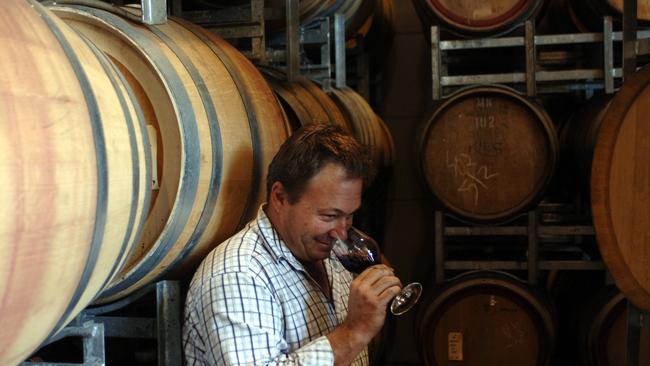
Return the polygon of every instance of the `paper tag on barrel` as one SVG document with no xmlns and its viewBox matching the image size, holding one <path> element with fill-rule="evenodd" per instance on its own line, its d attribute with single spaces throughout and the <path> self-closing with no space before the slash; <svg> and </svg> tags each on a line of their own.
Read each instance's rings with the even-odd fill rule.
<svg viewBox="0 0 650 366">
<path fill-rule="evenodd" d="M 463 361 L 463 336 L 461 332 L 449 332 L 448 337 L 448 360 L 453 361 Z"/>
</svg>

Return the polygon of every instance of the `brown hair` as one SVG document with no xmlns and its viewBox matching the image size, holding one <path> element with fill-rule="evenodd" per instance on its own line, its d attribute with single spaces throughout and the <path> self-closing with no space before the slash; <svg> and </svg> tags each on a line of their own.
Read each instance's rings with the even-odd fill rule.
<svg viewBox="0 0 650 366">
<path fill-rule="evenodd" d="M 365 184 L 371 175 L 371 166 L 367 149 L 344 131 L 341 127 L 333 124 L 312 123 L 302 127 L 295 131 L 282 145 L 269 166 L 267 177 L 267 200 L 273 184 L 277 181 L 281 182 L 288 194 L 289 202 L 293 204 L 299 200 L 306 187 L 309 180 L 319 172 L 322 167 L 329 163 L 338 164 L 344 168 L 349 178 L 362 178 Z"/>
</svg>

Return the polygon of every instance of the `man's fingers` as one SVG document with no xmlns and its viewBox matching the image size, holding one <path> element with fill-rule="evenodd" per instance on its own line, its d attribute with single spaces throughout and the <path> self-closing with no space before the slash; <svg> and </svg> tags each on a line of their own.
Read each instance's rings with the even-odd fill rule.
<svg viewBox="0 0 650 366">
<path fill-rule="evenodd" d="M 402 289 L 401 283 L 399 286 L 395 285 L 386 288 L 378 295 L 379 297 L 380 302 L 383 303 L 387 304 L 396 296 L 401 292 L 401 287 Z"/>
<path fill-rule="evenodd" d="M 379 265 L 375 265 L 368 268 L 361 273 L 356 279 L 362 282 L 371 284 L 375 282 L 380 278 L 387 275 L 393 275 L 394 270 L 386 265 L 381 264 Z"/>
<path fill-rule="evenodd" d="M 394 274 L 392 268 L 384 266 L 374 266 L 364 271 L 363 276 L 360 276 L 355 279 L 357 289 L 361 292 L 366 293 L 374 297 L 378 297 L 388 289 L 395 286 L 398 290 L 402 287 L 401 282 Z"/>
</svg>

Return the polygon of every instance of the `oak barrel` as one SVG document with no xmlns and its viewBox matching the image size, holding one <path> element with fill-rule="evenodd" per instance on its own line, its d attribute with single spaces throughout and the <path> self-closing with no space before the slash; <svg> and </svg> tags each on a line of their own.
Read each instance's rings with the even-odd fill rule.
<svg viewBox="0 0 650 366">
<path fill-rule="evenodd" d="M 149 144 L 142 114 L 132 90 L 103 54 L 36 1 L 26 0 L 5 0 L 0 3 L 0 65 L 0 78 L 0 214 L 0 365 L 15 365 L 22 361 L 48 337 L 64 326 L 82 309 L 87 306 L 124 264 L 142 230 L 150 199 L 151 160 Z"/>
<path fill-rule="evenodd" d="M 392 166 L 394 157 L 394 145 L 391 134 L 384 122 L 373 110 L 363 97 L 351 88 L 347 87 L 337 88 L 334 87 L 329 90 L 328 94 L 340 109 L 345 117 L 356 139 L 364 145 L 369 147 L 372 160 L 377 170 L 386 167 Z"/>
<path fill-rule="evenodd" d="M 580 342 L 579 353 L 583 365 L 604 366 L 627 365 L 627 301 L 621 292 L 614 286 L 608 286 L 600 291 L 591 301 L 588 307 L 584 310 L 578 335 Z M 650 330 L 646 327 L 640 327 L 639 365 L 650 365 Z"/>
<path fill-rule="evenodd" d="M 154 189 L 152 203 L 143 233 L 125 268 L 101 295 L 97 302 L 103 303 L 121 298 L 154 281 L 168 276 L 174 272 L 187 275 L 214 246 L 227 238 L 256 214 L 259 204 L 265 200 L 264 178 L 265 168 L 289 132 L 283 113 L 272 92 L 260 74 L 244 56 L 224 41 L 206 30 L 179 19 L 171 18 L 164 25 L 146 26 L 117 15 L 125 11 L 139 18 L 140 10 L 133 7 L 121 8 L 53 5 L 51 9 L 67 23 L 86 37 L 114 62 L 136 90 L 141 105 L 146 106 L 145 117 L 155 136 L 158 184 Z"/>
<path fill-rule="evenodd" d="M 555 323 L 553 309 L 541 296 L 513 276 L 500 272 L 479 271 L 467 273 L 452 280 L 431 294 L 428 302 L 421 304 L 416 325 L 419 347 L 426 366 L 456 365 L 460 364 L 469 366 L 534 365 L 547 365 L 550 359 L 555 337 Z"/>
<path fill-rule="evenodd" d="M 577 108 L 574 112 L 560 128 L 559 135 L 560 153 L 561 159 L 560 166 L 561 172 L 558 176 L 566 182 L 567 188 L 588 195 L 589 190 L 594 148 L 596 144 L 599 130 L 612 95 L 601 94 L 594 96 L 583 105 Z"/>
<path fill-rule="evenodd" d="M 287 81 L 285 72 L 276 68 L 261 66 L 257 66 L 263 74 L 280 101 L 283 108 L 287 116 L 292 129 L 295 130 L 304 125 L 315 123 L 332 123 L 338 125 L 348 132 L 352 132 L 351 128 L 340 109 L 328 95 L 314 82 L 302 76 L 298 76 L 292 84 Z"/>
<path fill-rule="evenodd" d="M 520 26 L 527 20 L 539 14 L 544 4 L 544 0 L 488 0 L 484 1 L 464 0 L 413 0 L 416 8 L 427 29 L 432 25 L 438 25 L 442 28 L 456 35 L 466 37 L 483 36 L 492 36 L 507 33 Z"/>
<path fill-rule="evenodd" d="M 650 175 L 650 126 L 647 119 L 650 114 L 650 67 L 644 67 L 628 78 L 611 101 L 604 116 L 598 135 L 593 160 L 591 175 L 591 203 L 595 232 L 601 254 L 606 265 L 617 285 L 629 300 L 641 309 L 650 310 L 650 267 L 648 263 L 650 256 Z"/>
<path fill-rule="evenodd" d="M 519 214 L 539 201 L 554 172 L 558 151 L 557 136 L 552 122 L 541 106 L 510 89 L 499 86 L 477 86 L 462 90 L 442 102 L 433 112 L 421 135 L 420 152 L 420 166 L 424 178 L 439 205 L 459 217 L 473 222 L 487 222 L 502 221 Z"/>
</svg>

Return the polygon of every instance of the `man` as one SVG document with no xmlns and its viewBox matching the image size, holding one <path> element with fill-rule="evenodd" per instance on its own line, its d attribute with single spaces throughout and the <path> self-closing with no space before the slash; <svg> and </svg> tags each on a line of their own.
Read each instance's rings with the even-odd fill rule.
<svg viewBox="0 0 650 366">
<path fill-rule="evenodd" d="M 220 245 L 207 256 L 195 274 L 188 293 L 183 338 L 187 365 L 368 365 L 367 345 L 383 326 L 388 302 L 400 291 L 401 285 L 391 269 L 384 265 L 372 266 L 354 279 L 331 252 L 334 236 L 345 238 L 354 213 L 360 205 L 364 178 L 370 166 L 363 147 L 337 126 L 313 124 L 297 130 L 281 147 L 269 167 L 267 179 L 267 203 L 261 207 L 256 218 L 241 231 Z"/>
</svg>

